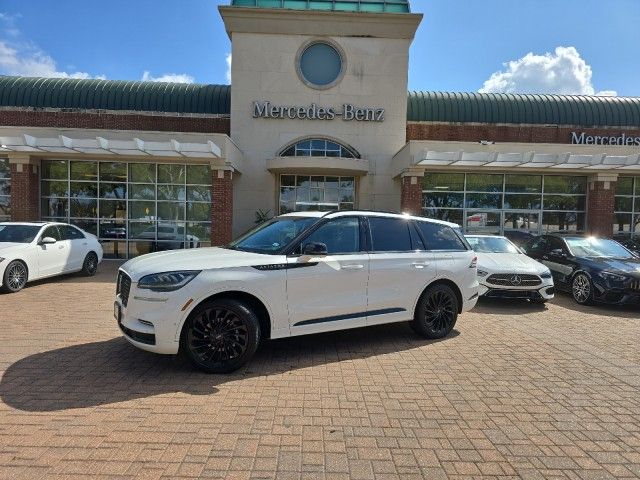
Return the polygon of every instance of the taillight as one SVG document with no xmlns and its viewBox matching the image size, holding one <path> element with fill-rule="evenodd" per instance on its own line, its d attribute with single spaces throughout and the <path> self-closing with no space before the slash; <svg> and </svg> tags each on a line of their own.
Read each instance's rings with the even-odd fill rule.
<svg viewBox="0 0 640 480">
<path fill-rule="evenodd" d="M 476 268 L 477 266 L 477 256 L 473 258 L 470 265 L 469 264 L 469 268 Z"/>
</svg>

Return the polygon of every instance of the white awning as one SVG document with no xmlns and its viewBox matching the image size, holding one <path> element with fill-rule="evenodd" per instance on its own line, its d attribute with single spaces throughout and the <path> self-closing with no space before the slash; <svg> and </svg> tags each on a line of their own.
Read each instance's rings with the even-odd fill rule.
<svg viewBox="0 0 640 480">
<path fill-rule="evenodd" d="M 122 131 L 118 133 L 117 137 L 109 135 L 110 131 L 105 131 L 103 136 L 87 137 L 61 134 L 56 136 L 37 136 L 29 134 L 24 134 L 13 136 L 0 136 L 0 152 L 15 152 L 61 154 L 117 155 L 137 156 L 175 157 L 210 159 L 222 158 L 221 148 L 210 139 L 204 138 L 198 141 L 181 141 L 170 134 L 153 134 L 153 139 L 146 140 L 137 136 L 123 137 Z"/>
</svg>

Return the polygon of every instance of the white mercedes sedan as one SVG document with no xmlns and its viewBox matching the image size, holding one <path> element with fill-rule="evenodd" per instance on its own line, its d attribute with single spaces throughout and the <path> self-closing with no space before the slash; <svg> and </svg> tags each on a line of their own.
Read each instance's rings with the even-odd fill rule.
<svg viewBox="0 0 640 480">
<path fill-rule="evenodd" d="M 89 276 L 94 276 L 103 257 L 103 250 L 96 237 L 72 225 L 61 223 L 44 222 L 24 223 L 8 222 L 0 224 L 0 290 L 8 293 L 20 291 L 30 281 L 67 273 L 80 271 Z"/>
<path fill-rule="evenodd" d="M 465 237 L 478 256 L 478 262 L 477 269 L 479 285 L 479 296 L 487 298 L 514 298 L 527 299 L 535 303 L 544 303 L 554 297 L 554 282 L 549 268 L 524 254 L 519 248 L 505 237 L 501 236 L 477 235 L 466 235 Z"/>
</svg>

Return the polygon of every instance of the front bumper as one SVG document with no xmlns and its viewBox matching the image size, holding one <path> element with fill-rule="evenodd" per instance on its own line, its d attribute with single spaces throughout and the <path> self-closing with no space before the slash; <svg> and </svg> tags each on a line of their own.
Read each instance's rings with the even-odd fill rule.
<svg viewBox="0 0 640 480">
<path fill-rule="evenodd" d="M 640 288 L 637 280 L 630 280 L 614 284 L 608 284 L 605 281 L 593 280 L 594 290 L 594 300 L 604 303 L 616 305 L 640 305 Z"/>
<path fill-rule="evenodd" d="M 550 300 L 554 298 L 555 292 L 554 284 L 552 279 L 543 279 L 542 284 L 530 287 L 524 286 L 514 287 L 516 286 L 507 286 L 495 285 L 481 281 L 479 288 L 479 295 L 484 298 L 506 298 L 519 299 L 542 300 Z"/>
<path fill-rule="evenodd" d="M 114 304 L 114 317 L 125 339 L 138 348 L 148 351 L 161 354 L 177 354 L 179 349 L 179 337 L 178 330 L 182 322 L 183 312 L 181 312 L 182 302 L 178 302 L 174 297 L 145 290 L 138 290 L 136 285 L 132 283 L 126 307 L 120 294 L 117 295 Z M 180 301 L 184 298 L 181 294 Z"/>
</svg>

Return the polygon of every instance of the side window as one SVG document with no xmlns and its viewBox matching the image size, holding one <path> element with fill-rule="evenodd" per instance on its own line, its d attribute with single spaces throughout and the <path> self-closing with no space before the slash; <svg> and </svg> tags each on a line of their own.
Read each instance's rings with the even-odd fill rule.
<svg viewBox="0 0 640 480">
<path fill-rule="evenodd" d="M 50 226 L 45 229 L 40 238 L 50 237 L 55 239 L 56 241 L 60 241 L 61 237 L 57 226 Z"/>
<path fill-rule="evenodd" d="M 545 237 L 538 237 L 529 242 L 525 247 L 524 250 L 529 253 L 544 253 L 547 249 L 548 243 Z"/>
<path fill-rule="evenodd" d="M 560 239 L 556 237 L 549 237 L 548 242 L 550 252 L 552 250 L 561 249 L 564 253 L 568 253 L 568 251 L 563 241 Z"/>
<path fill-rule="evenodd" d="M 424 221 L 418 222 L 418 226 L 425 240 L 426 244 L 427 250 L 436 251 L 444 250 L 453 251 L 466 251 L 467 247 L 458 236 L 454 230 L 450 226 Z"/>
<path fill-rule="evenodd" d="M 69 226 L 57 226 L 62 240 L 72 240 L 83 239 L 85 238 L 84 234 L 77 229 L 73 227 Z"/>
<path fill-rule="evenodd" d="M 327 252 L 329 255 L 340 254 L 351 254 L 360 252 L 360 226 L 358 218 L 354 217 L 341 217 L 329 221 L 321 226 L 302 241 L 302 244 L 297 253 L 301 253 L 302 245 L 313 242 L 324 243 L 327 247 Z"/>
<path fill-rule="evenodd" d="M 413 250 L 409 228 L 410 224 L 408 220 L 400 218 L 369 217 L 369 223 L 371 232 L 372 244 L 372 251 L 377 252 L 407 252 Z"/>
<path fill-rule="evenodd" d="M 413 250 L 421 250 L 423 251 L 427 249 L 424 243 L 417 230 L 417 227 L 414 222 L 410 222 L 410 228 L 409 226 L 411 238 Z"/>
</svg>

